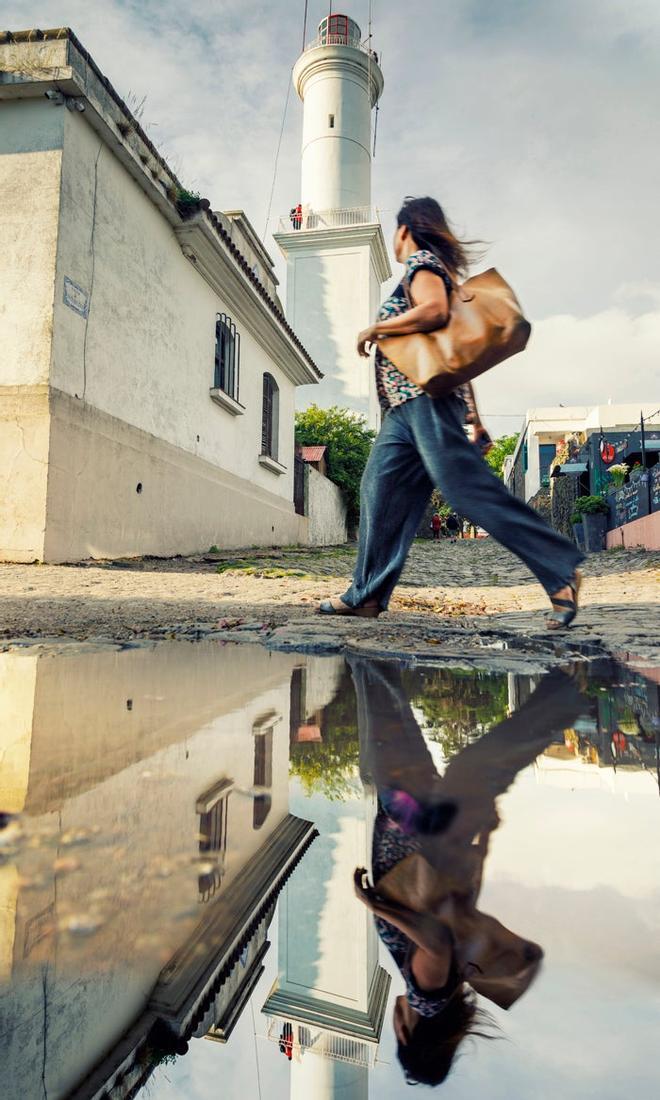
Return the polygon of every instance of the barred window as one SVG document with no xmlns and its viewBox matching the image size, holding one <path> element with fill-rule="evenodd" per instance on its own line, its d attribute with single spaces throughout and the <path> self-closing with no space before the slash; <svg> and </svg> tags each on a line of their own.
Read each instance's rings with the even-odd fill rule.
<svg viewBox="0 0 660 1100">
<path fill-rule="evenodd" d="M 214 387 L 221 390 L 234 400 L 239 402 L 240 344 L 240 336 L 233 321 L 225 313 L 217 315 L 216 326 Z"/>
<path fill-rule="evenodd" d="M 254 748 L 253 771 L 254 796 L 253 811 L 253 830 L 260 830 L 271 810 L 272 804 L 273 768 L 273 742 L 275 726 L 279 719 L 275 712 L 270 712 L 256 720 L 253 726 Z"/>
<path fill-rule="evenodd" d="M 279 389 L 275 380 L 271 374 L 265 373 L 263 377 L 262 431 L 261 446 L 261 454 L 277 460 L 278 454 L 279 408 Z"/>
<path fill-rule="evenodd" d="M 199 856 L 207 858 L 209 866 L 198 875 L 199 900 L 203 902 L 208 901 L 218 890 L 224 876 L 227 849 L 228 809 L 229 798 L 234 785 L 232 780 L 223 778 L 200 796 L 197 801 L 196 810 L 199 816 Z"/>
</svg>

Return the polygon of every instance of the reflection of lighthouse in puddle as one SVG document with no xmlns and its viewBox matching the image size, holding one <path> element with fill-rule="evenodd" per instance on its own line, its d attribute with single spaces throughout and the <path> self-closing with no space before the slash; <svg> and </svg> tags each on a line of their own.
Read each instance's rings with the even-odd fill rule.
<svg viewBox="0 0 660 1100">
<path fill-rule="evenodd" d="M 350 1100 L 366 1100 L 368 1093 L 368 1070 L 375 1060 L 391 978 L 378 963 L 379 941 L 371 914 L 353 895 L 354 868 L 370 864 L 371 828 L 375 812 L 375 797 L 367 791 L 348 801 L 331 801 L 320 793 L 306 798 L 294 783 L 289 799 L 294 813 L 303 811 L 313 819 L 320 835 L 307 854 L 304 865 L 294 873 L 279 901 L 279 977 L 262 1009 L 271 1019 L 269 1034 L 291 1062 L 291 1100 L 324 1100 L 340 1096 Z"/>
</svg>

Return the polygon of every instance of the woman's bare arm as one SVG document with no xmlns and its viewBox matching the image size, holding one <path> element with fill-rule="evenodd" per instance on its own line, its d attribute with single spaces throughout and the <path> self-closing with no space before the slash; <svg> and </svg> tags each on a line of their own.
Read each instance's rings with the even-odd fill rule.
<svg viewBox="0 0 660 1100">
<path fill-rule="evenodd" d="M 447 322 L 449 314 L 449 303 L 446 289 L 443 279 L 426 268 L 416 273 L 410 292 L 413 304 L 412 308 L 402 314 L 377 322 L 361 332 L 358 337 L 358 353 L 368 358 L 369 352 L 368 346 L 383 337 L 405 335 L 421 332 L 431 332 L 443 327 Z"/>
</svg>

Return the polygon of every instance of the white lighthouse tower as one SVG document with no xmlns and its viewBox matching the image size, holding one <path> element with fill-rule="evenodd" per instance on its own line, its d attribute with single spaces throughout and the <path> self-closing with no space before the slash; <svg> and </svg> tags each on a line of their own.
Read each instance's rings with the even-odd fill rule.
<svg viewBox="0 0 660 1100">
<path fill-rule="evenodd" d="M 382 94 L 384 83 L 376 52 L 363 43 L 359 26 L 346 15 L 333 14 L 320 21 L 317 38 L 303 51 L 293 70 L 293 83 L 304 104 L 300 212 L 283 217 L 275 237 L 287 261 L 287 317 L 326 377 L 314 390 L 313 400 L 326 407 L 337 404 L 365 414 L 373 427 L 377 426 L 378 412 L 372 365 L 356 354 L 356 335 L 373 320 L 380 298 L 380 287 L 392 275 L 378 215 L 371 205 L 372 111 Z"/>
</svg>

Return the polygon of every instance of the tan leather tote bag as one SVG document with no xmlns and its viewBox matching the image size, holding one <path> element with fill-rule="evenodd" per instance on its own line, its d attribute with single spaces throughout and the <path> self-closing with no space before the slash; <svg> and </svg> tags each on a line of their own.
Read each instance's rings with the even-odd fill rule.
<svg viewBox="0 0 660 1100">
<path fill-rule="evenodd" d="M 450 297 L 450 312 L 447 324 L 441 329 L 431 332 L 381 338 L 379 342 L 382 352 L 398 369 L 433 398 L 445 396 L 458 386 L 472 380 L 504 360 L 520 352 L 526 347 L 531 331 L 531 325 L 524 316 L 513 290 L 495 269 L 491 268 L 468 279 L 463 284 L 455 285 Z M 404 290 L 412 307 L 408 281 L 404 279 Z"/>
</svg>

